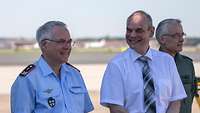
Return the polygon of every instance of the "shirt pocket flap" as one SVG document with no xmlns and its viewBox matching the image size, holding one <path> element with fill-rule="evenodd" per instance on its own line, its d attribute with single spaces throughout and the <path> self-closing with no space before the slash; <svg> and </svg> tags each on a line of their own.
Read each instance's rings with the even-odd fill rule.
<svg viewBox="0 0 200 113">
<path fill-rule="evenodd" d="M 73 86 L 70 88 L 70 92 L 76 94 L 86 93 L 85 92 L 85 90 L 80 86 Z"/>
</svg>

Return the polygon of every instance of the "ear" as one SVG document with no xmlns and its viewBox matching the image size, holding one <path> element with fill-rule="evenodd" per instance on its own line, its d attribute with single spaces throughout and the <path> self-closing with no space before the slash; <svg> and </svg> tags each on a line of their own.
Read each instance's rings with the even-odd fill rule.
<svg viewBox="0 0 200 113">
<path fill-rule="evenodd" d="M 41 49 L 46 49 L 47 47 L 47 42 L 45 41 L 43 41 L 40 43 Z"/>
<path fill-rule="evenodd" d="M 150 29 L 150 37 L 153 37 L 155 29 L 155 27 L 153 25 Z"/>
<path fill-rule="evenodd" d="M 159 40 L 159 41 L 161 45 L 165 45 L 166 40 L 167 39 L 162 37 L 162 35 Z"/>
</svg>

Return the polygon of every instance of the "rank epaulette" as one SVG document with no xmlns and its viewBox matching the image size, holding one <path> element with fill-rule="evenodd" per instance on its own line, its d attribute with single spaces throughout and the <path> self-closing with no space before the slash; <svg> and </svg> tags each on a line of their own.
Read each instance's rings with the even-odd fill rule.
<svg viewBox="0 0 200 113">
<path fill-rule="evenodd" d="M 33 64 L 28 65 L 22 72 L 21 72 L 19 76 L 23 76 L 24 77 L 29 73 L 35 68 L 35 65 Z"/>
<path fill-rule="evenodd" d="M 78 71 L 80 72 L 80 70 L 74 66 L 69 63 L 65 63 L 68 65 L 72 67 Z"/>
<path fill-rule="evenodd" d="M 190 60 L 188 61 L 192 61 L 194 60 L 189 57 L 184 55 L 183 56 L 182 54 L 183 58 Z"/>
</svg>

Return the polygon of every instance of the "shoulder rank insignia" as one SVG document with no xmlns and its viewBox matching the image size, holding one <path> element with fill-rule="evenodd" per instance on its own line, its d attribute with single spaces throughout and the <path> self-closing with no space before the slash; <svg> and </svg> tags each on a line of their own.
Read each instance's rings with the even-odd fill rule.
<svg viewBox="0 0 200 113">
<path fill-rule="evenodd" d="M 80 72 L 80 70 L 74 66 L 69 63 L 65 63 L 68 65 L 72 67 L 78 71 Z"/>
<path fill-rule="evenodd" d="M 35 68 L 35 65 L 33 64 L 31 64 L 25 68 L 20 74 L 19 76 L 24 76 L 24 77 Z"/>
<path fill-rule="evenodd" d="M 190 60 L 188 61 L 192 61 L 194 60 L 189 57 L 184 55 L 182 55 L 184 58 Z"/>
</svg>

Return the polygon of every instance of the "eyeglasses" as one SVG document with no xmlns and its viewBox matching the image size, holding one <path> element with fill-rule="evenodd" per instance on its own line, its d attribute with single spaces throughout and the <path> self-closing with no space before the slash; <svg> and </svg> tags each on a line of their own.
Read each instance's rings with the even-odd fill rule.
<svg viewBox="0 0 200 113">
<path fill-rule="evenodd" d="M 186 36 L 187 35 L 183 32 L 181 33 L 169 34 L 164 34 L 161 36 L 168 36 L 174 38 L 178 38 Z"/>
<path fill-rule="evenodd" d="M 45 39 L 41 41 L 43 41 L 48 40 L 46 41 L 50 41 L 61 45 L 67 44 L 65 43 L 72 45 L 70 46 L 74 46 L 75 45 L 75 41 L 71 40 L 73 39 L 66 40 L 62 39 L 58 40 L 50 39 Z"/>
</svg>

